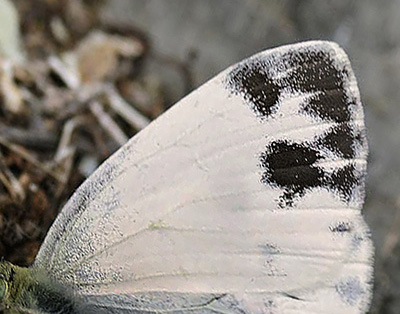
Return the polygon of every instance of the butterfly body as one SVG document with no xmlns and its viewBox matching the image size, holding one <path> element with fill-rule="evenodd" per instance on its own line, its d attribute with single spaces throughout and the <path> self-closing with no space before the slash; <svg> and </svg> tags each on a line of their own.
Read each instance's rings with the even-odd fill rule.
<svg viewBox="0 0 400 314">
<path fill-rule="evenodd" d="M 0 291 L 2 302 L 2 313 L 37 313 L 50 314 L 57 313 L 74 314 L 80 313 L 79 297 L 73 295 L 72 289 L 65 285 L 61 285 L 55 281 L 43 270 L 35 268 L 25 268 L 16 266 L 6 262 L 0 262 Z"/>
</svg>

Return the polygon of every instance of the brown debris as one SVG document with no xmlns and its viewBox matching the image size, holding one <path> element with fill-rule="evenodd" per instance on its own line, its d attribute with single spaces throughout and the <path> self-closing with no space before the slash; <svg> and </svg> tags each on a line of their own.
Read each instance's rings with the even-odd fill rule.
<svg viewBox="0 0 400 314">
<path fill-rule="evenodd" d="M 18 88 L 13 79 L 14 75 L 13 71 L 12 63 L 7 60 L 3 60 L 0 64 L 0 94 L 1 98 L 2 108 L 5 114 L 9 114 L 14 117 L 18 117 L 20 118 L 29 114 L 29 110 L 24 102 L 22 93 Z"/>
<path fill-rule="evenodd" d="M 109 35 L 100 31 L 91 32 L 79 45 L 77 49 L 73 53 L 81 82 L 85 84 L 110 80 L 114 80 L 120 75 L 119 66 L 118 68 L 119 59 L 124 58 L 134 59 L 140 57 L 144 51 L 144 46 L 138 39 L 113 35 Z"/>
<path fill-rule="evenodd" d="M 103 161 L 137 132 L 145 127 L 167 107 L 162 84 L 155 74 L 146 72 L 146 59 L 151 58 L 149 42 L 143 32 L 130 26 L 122 25 L 102 25 L 98 18 L 99 0 L 75 0 L 45 1 L 15 0 L 20 16 L 22 36 L 29 61 L 19 64 L 6 60 L 0 60 L 0 255 L 9 261 L 22 265 L 28 265 L 32 262 L 49 227 L 68 198 L 84 179 Z"/>
</svg>

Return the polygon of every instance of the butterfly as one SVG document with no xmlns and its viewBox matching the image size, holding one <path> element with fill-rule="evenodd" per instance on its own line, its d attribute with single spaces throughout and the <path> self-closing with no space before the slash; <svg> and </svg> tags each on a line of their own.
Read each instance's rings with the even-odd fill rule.
<svg viewBox="0 0 400 314">
<path fill-rule="evenodd" d="M 76 191 L 62 210 L 48 233 L 31 269 L 20 268 L 5 262 L 0 263 L 0 298 L 5 311 L 17 310 L 23 313 L 253 313 L 365 313 L 368 309 L 372 291 L 373 247 L 368 228 L 361 215 L 366 171 L 367 145 L 362 107 L 355 77 L 346 54 L 336 43 L 322 41 L 310 41 L 267 50 L 230 67 L 187 96 L 134 137 L 96 170 Z"/>
</svg>

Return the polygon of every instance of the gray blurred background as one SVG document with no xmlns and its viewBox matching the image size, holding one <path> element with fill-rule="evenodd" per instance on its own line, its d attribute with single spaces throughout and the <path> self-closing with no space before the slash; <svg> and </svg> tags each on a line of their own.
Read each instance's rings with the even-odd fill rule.
<svg viewBox="0 0 400 314">
<path fill-rule="evenodd" d="M 102 15 L 105 20 L 118 20 L 133 25 L 147 32 L 156 53 L 189 63 L 191 69 L 193 86 L 196 87 L 229 65 L 266 48 L 311 39 L 326 39 L 338 42 L 348 53 L 358 80 L 364 105 L 370 145 L 369 168 L 366 205 L 364 213 L 371 230 L 376 249 L 375 290 L 371 313 L 400 313 L 400 246 L 399 242 L 400 226 L 400 157 L 400 122 L 400 0 L 375 1 L 371 0 L 345 1 L 287 0 L 145 0 L 111 0 L 106 5 Z M 154 71 L 162 75 L 166 90 L 171 100 L 178 100 L 185 91 L 186 82 L 170 69 L 166 69 L 154 64 Z"/>
<path fill-rule="evenodd" d="M 89 7 L 103 5 L 100 10 L 101 21 L 98 25 L 125 25 L 142 39 L 146 51 L 149 46 L 150 56 L 146 61 L 147 72 L 162 84 L 167 105 L 171 105 L 192 90 L 228 66 L 264 49 L 305 40 L 316 39 L 332 40 L 338 42 L 348 54 L 358 80 L 365 111 L 370 147 L 366 203 L 363 211 L 370 227 L 376 251 L 374 294 L 370 313 L 391 314 L 400 314 L 400 175 L 400 138 L 400 104 L 400 0 L 355 0 L 351 1 L 337 0 L 320 1 L 314 0 L 108 0 L 65 0 L 32 2 L 23 0 L 0 1 L 0 55 L 20 59 L 25 57 L 18 34 L 17 12 L 7 4 L 17 3 L 23 24 L 25 44 L 28 52 L 39 51 L 42 58 L 49 52 L 53 53 L 63 45 L 42 41 L 47 37 L 46 24 L 62 35 L 64 30 L 59 28 L 61 20 L 76 38 L 80 38 L 90 29 L 96 26 L 97 11 L 84 11 Z M 18 123 L 0 117 L 0 125 L 5 129 L 15 128 Z M 1 240 L 5 239 L 3 215 L 5 211 L 0 202 L 0 230 Z M 39 244 L 35 242 L 28 247 L 32 260 Z M 41 219 L 37 209 L 27 220 Z M 50 200 L 43 203 L 51 203 L 51 189 L 45 189 Z M 8 210 L 15 216 L 23 210 Z M 0 243 L 1 254 L 8 250 Z M 11 223 L 8 229 L 14 232 L 16 227 Z M 65 7 L 72 9 L 63 15 Z M 61 96 L 60 87 L 51 86 L 57 90 Z M 56 16 L 58 20 L 50 19 L 49 16 Z M 45 225 L 44 230 L 50 225 L 50 221 Z M 22 251 L 17 245 L 15 251 Z M 47 21 L 58 22 L 53 25 Z M 43 104 L 42 97 L 38 103 Z M 21 163 L 24 172 L 26 167 Z M 58 210 L 58 202 L 54 205 Z M 65 48 L 71 48 L 68 43 Z"/>
</svg>

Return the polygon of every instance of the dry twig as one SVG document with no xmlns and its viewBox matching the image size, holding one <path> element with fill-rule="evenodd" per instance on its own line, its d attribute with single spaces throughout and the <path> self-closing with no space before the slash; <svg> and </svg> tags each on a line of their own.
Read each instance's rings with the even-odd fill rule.
<svg viewBox="0 0 400 314">
<path fill-rule="evenodd" d="M 40 162 L 34 157 L 28 153 L 28 152 L 18 145 L 10 143 L 10 142 L 1 136 L 0 137 L 0 144 L 18 155 L 25 160 L 35 166 L 39 169 L 45 173 L 49 175 L 58 181 L 62 181 L 62 178 L 56 173 L 48 167 L 42 163 Z"/>
<path fill-rule="evenodd" d="M 127 142 L 128 138 L 124 133 L 119 127 L 118 125 L 112 118 L 109 114 L 104 111 L 103 107 L 100 103 L 96 101 L 92 101 L 89 105 L 90 110 L 97 119 L 106 132 L 121 146 Z"/>
<path fill-rule="evenodd" d="M 150 120 L 126 102 L 118 93 L 115 88 L 110 85 L 105 87 L 105 92 L 107 96 L 109 103 L 113 110 L 131 124 L 131 126 L 137 130 L 140 130 L 146 127 L 150 122 Z"/>
</svg>

